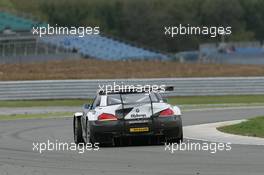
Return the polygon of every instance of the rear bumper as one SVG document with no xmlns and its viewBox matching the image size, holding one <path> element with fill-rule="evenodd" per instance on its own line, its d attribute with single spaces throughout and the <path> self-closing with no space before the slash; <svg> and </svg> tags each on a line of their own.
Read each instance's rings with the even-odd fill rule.
<svg viewBox="0 0 264 175">
<path fill-rule="evenodd" d="M 102 121 L 104 122 L 96 121 L 90 122 L 89 127 L 90 125 L 90 131 L 96 141 L 101 142 L 111 142 L 113 138 L 127 137 L 146 136 L 164 136 L 168 138 L 180 138 L 182 135 L 182 123 L 181 116 L 179 116 L 173 115 L 175 116 L 163 117 L 156 117 L 152 119 L 136 120 L 129 120 L 107 121 Z M 130 128 L 148 128 L 149 130 L 150 131 L 138 132 L 132 132 L 131 133 Z"/>
</svg>

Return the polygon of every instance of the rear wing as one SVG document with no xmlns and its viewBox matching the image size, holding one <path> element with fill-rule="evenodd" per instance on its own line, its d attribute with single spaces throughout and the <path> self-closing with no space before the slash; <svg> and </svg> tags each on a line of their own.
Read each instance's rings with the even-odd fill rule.
<svg viewBox="0 0 264 175">
<path fill-rule="evenodd" d="M 149 103 L 151 108 L 152 115 L 154 114 L 153 105 L 153 103 L 162 100 L 162 98 L 160 94 L 158 93 L 162 93 L 168 91 L 173 91 L 175 87 L 171 86 L 159 86 L 161 87 L 155 86 L 157 88 L 140 88 L 142 89 L 134 88 L 120 88 L 119 90 L 115 89 L 110 91 L 111 90 L 106 91 L 105 89 L 101 89 L 98 92 L 99 95 L 103 95 L 118 94 L 117 96 L 120 96 L 121 106 L 123 107 L 118 111 L 121 112 L 122 116 L 125 117 L 125 110 L 130 106 L 135 104 L 132 104 L 124 103 L 123 94 L 131 94 L 133 97 L 133 93 L 134 94 L 144 93 L 149 99 L 149 101 L 145 103 Z M 156 96 L 156 100 L 152 99 Z M 154 94 L 150 93 L 152 92 L 156 93 Z M 155 96 L 152 96 L 153 95 Z"/>
<path fill-rule="evenodd" d="M 172 86 L 166 86 L 165 89 L 165 91 L 174 91 L 174 87 Z"/>
</svg>

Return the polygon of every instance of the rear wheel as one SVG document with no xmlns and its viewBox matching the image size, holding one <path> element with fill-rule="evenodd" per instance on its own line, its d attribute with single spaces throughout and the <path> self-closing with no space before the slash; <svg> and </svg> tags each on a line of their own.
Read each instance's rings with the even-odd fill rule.
<svg viewBox="0 0 264 175">
<path fill-rule="evenodd" d="M 83 143 L 84 143 L 84 141 L 82 135 L 82 129 L 81 122 L 80 118 L 78 118 L 74 116 L 73 121 L 73 127 L 74 137 L 74 141 L 76 144 Z"/>
<path fill-rule="evenodd" d="M 168 143 L 178 143 L 178 144 L 183 142 L 183 132 L 181 128 L 181 131 L 180 136 L 171 138 L 166 138 L 165 136 L 165 142 Z"/>
<path fill-rule="evenodd" d="M 123 146 L 123 138 L 121 137 L 117 138 L 114 138 L 114 142 L 111 144 L 114 146 L 120 147 Z"/>
<path fill-rule="evenodd" d="M 183 134 L 180 134 L 182 135 L 178 138 L 173 140 L 174 143 L 178 143 L 178 144 L 183 142 Z"/>
<path fill-rule="evenodd" d="M 163 136 L 156 136 L 152 138 L 152 143 L 155 145 L 161 145 L 163 140 L 165 139 L 161 137 Z"/>
<path fill-rule="evenodd" d="M 86 137 L 84 141 L 86 142 L 84 143 L 89 143 L 94 144 L 95 143 L 93 134 L 91 132 L 89 128 L 90 127 L 85 127 L 87 128 L 86 133 Z"/>
</svg>

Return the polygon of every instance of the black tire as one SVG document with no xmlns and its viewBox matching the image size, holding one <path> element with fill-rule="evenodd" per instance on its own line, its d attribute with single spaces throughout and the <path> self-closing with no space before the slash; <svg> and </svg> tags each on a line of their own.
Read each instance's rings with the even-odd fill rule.
<svg viewBox="0 0 264 175">
<path fill-rule="evenodd" d="M 82 128 L 80 118 L 74 117 L 73 120 L 73 127 L 74 137 L 74 141 L 76 144 L 83 143 L 84 143 L 83 137 L 82 134 Z"/>
<path fill-rule="evenodd" d="M 163 140 L 165 139 L 160 136 L 156 136 L 152 138 L 152 143 L 155 145 L 161 145 L 162 144 L 162 140 Z"/>
<path fill-rule="evenodd" d="M 87 119 L 86 117 L 86 125 L 85 123 L 86 127 L 85 134 L 85 138 L 83 138 L 84 143 L 89 144 L 87 143 L 91 143 L 94 147 L 94 145 L 96 142 L 96 140 L 95 140 L 93 132 L 91 132 L 88 120 Z"/>
<path fill-rule="evenodd" d="M 120 138 L 114 138 L 114 142 L 113 146 L 118 147 L 122 147 L 124 145 L 123 142 L 123 138 L 119 137 Z"/>
<path fill-rule="evenodd" d="M 166 138 L 165 136 L 165 142 L 168 143 L 178 143 L 178 144 L 183 142 L 183 132 L 182 127 L 180 132 L 180 134 L 181 132 L 180 137 L 172 138 Z"/>
<path fill-rule="evenodd" d="M 183 141 L 183 133 L 182 131 L 181 137 L 177 139 L 177 143 L 182 143 Z"/>
</svg>

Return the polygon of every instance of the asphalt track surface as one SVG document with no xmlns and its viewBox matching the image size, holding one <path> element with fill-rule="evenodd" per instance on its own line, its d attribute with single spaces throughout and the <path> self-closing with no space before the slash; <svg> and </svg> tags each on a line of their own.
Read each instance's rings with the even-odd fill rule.
<svg viewBox="0 0 264 175">
<path fill-rule="evenodd" d="M 5 121 L 0 121 L 0 175 L 51 175 L 55 174 L 66 175 L 87 175 L 109 174 L 114 175 L 133 175 L 137 174 L 150 175 L 156 175 L 160 174 L 173 175 L 177 174 L 182 175 L 263 175 L 264 169 L 264 146 L 232 145 L 232 151 L 223 151 L 213 154 L 208 151 L 177 151 L 172 154 L 164 149 L 165 145 L 153 146 L 142 145 L 138 146 L 112 147 L 106 147 L 102 148 L 98 151 L 87 151 L 83 154 L 80 154 L 76 151 L 63 151 L 45 152 L 41 154 L 32 150 L 33 147 L 32 142 L 45 142 L 48 140 L 57 140 L 61 142 L 72 142 L 73 138 L 72 127 L 72 118 L 65 118 L 63 119 L 43 119 L 39 120 L 35 119 L 29 120 Z M 240 109 L 205 111 L 199 111 L 185 112 L 183 116 L 183 122 L 185 126 L 190 125 L 247 118 L 264 114 L 264 108 L 258 108 L 254 109 Z M 193 140 L 191 142 L 201 142 Z"/>
</svg>

